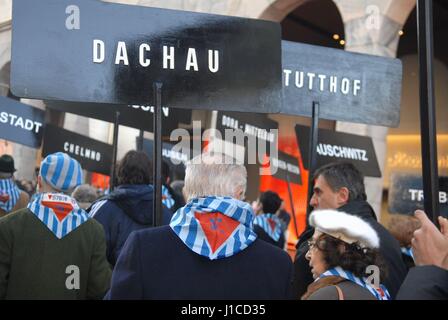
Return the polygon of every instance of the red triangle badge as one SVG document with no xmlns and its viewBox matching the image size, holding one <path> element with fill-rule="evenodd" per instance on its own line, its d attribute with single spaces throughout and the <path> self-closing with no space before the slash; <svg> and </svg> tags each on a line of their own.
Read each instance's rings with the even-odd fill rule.
<svg viewBox="0 0 448 320">
<path fill-rule="evenodd" d="M 276 223 L 273 219 L 269 218 L 268 221 L 268 222 L 270 225 L 272 232 L 273 232 L 275 231 Z"/>
<path fill-rule="evenodd" d="M 213 254 L 225 241 L 226 241 L 238 226 L 239 222 L 219 212 L 195 212 L 195 216 L 201 225 L 201 226 L 210 245 Z"/>
<path fill-rule="evenodd" d="M 1 193 L 0 196 L 0 201 L 4 203 L 6 203 L 9 199 L 10 198 L 8 194 L 6 193 Z"/>
<path fill-rule="evenodd" d="M 66 202 L 46 201 L 42 201 L 42 205 L 51 209 L 55 212 L 56 216 L 60 222 L 73 210 L 73 206 L 70 203 Z"/>
</svg>

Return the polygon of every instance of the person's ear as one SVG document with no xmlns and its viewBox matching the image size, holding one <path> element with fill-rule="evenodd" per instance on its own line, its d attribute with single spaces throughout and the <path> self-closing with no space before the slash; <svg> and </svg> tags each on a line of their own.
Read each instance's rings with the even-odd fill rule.
<svg viewBox="0 0 448 320">
<path fill-rule="evenodd" d="M 349 201 L 349 197 L 350 195 L 349 191 L 347 187 L 343 187 L 339 189 L 337 197 L 338 204 L 342 205 L 347 203 Z"/>
</svg>

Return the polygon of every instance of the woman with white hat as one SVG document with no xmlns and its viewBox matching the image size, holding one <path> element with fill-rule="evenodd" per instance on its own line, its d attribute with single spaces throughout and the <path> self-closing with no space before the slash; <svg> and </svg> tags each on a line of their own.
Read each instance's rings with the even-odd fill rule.
<svg viewBox="0 0 448 320">
<path fill-rule="evenodd" d="M 317 210 L 310 215 L 310 225 L 316 229 L 309 243 L 309 250 L 306 255 L 310 265 L 315 281 L 309 285 L 306 293 L 302 296 L 302 300 L 389 300 L 389 294 L 387 290 L 380 282 L 385 276 L 385 271 L 378 250 L 380 242 L 377 233 L 367 222 L 358 217 L 334 210 Z"/>
</svg>

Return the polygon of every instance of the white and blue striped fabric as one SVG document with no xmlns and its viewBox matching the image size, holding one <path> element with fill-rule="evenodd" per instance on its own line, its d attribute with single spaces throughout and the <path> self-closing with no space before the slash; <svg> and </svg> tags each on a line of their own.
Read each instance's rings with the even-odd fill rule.
<svg viewBox="0 0 448 320">
<path fill-rule="evenodd" d="M 410 257 L 414 260 L 415 260 L 414 257 L 412 250 L 412 248 L 401 247 L 401 249 L 400 247 L 402 253 L 405 255 Z"/>
<path fill-rule="evenodd" d="M 40 169 L 40 174 L 44 181 L 57 190 L 65 192 L 70 190 L 81 184 L 83 179 L 81 166 L 78 161 L 75 160 L 65 153 L 57 152 L 49 155 L 42 161 Z"/>
<path fill-rule="evenodd" d="M 20 196 L 20 191 L 19 189 L 13 180 L 14 179 L 0 179 L 0 208 L 4 211 L 8 213 L 13 209 L 17 202 Z"/>
<path fill-rule="evenodd" d="M 390 300 L 390 296 L 388 290 L 384 285 L 380 285 L 380 288 L 376 288 L 369 283 L 366 278 L 361 278 L 357 277 L 350 272 L 345 270 L 340 267 L 335 267 L 321 274 L 315 281 L 317 281 L 322 278 L 329 276 L 337 276 L 345 279 L 349 281 L 353 282 L 362 287 L 368 290 L 371 294 L 375 296 L 377 300 Z"/>
<path fill-rule="evenodd" d="M 172 196 L 169 192 L 168 188 L 165 187 L 167 186 L 162 185 L 162 203 L 169 209 L 170 209 L 174 206 L 175 202 Z"/>
<path fill-rule="evenodd" d="M 182 208 L 176 211 L 170 223 L 171 228 L 190 250 L 211 260 L 220 259 L 232 256 L 248 247 L 256 240 L 257 236 L 252 227 L 254 214 L 250 205 L 244 202 L 228 197 L 222 197 L 211 196 L 203 198 L 197 198 L 190 201 Z M 221 236 L 222 238 L 223 231 L 229 224 L 222 219 L 218 218 L 210 222 L 215 226 L 204 231 L 200 221 L 194 215 L 210 215 L 210 220 L 213 220 L 212 213 L 218 213 L 230 218 L 229 220 L 237 226 L 224 240 L 221 245 L 213 250 L 213 246 L 208 239 L 215 239 Z M 225 227 L 217 223 L 226 223 Z M 211 237 L 209 232 L 212 232 Z"/>
<path fill-rule="evenodd" d="M 89 219 L 89 218 L 86 212 L 78 206 L 77 201 L 68 196 L 61 194 L 54 194 L 43 193 L 39 194 L 36 194 L 28 205 L 28 209 L 55 235 L 59 239 L 61 239 L 77 228 Z M 58 219 L 55 212 L 49 207 L 42 204 L 42 200 L 49 195 L 54 195 L 68 204 L 72 205 L 73 209 L 62 221 Z"/>
<path fill-rule="evenodd" d="M 261 227 L 268 235 L 271 238 L 275 241 L 278 241 L 281 235 L 282 231 L 282 223 L 281 221 L 276 215 L 268 213 L 269 214 L 260 214 L 255 217 L 254 221 L 254 225 L 257 225 Z M 270 221 L 273 223 L 274 227 L 273 229 L 270 222 Z"/>
</svg>

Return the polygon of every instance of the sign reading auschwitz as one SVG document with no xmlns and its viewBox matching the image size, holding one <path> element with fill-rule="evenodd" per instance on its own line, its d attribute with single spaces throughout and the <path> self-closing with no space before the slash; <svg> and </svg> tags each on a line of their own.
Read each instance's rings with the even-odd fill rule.
<svg viewBox="0 0 448 320">
<path fill-rule="evenodd" d="M 395 127 L 399 125 L 402 72 L 401 60 L 348 52 L 343 50 L 286 41 L 282 41 L 283 93 L 283 102 L 282 113 L 311 117 L 313 100 L 320 103 L 319 117 L 325 119 Z"/>
<path fill-rule="evenodd" d="M 228 110 L 265 113 L 279 113 L 281 106 L 281 39 L 280 24 L 268 21 L 109 3 L 89 0 L 15 0 L 13 4 L 13 22 L 11 76 L 11 90 L 17 96 L 42 99 L 120 104 L 137 104 L 146 105 L 153 101 L 153 82 L 163 83 L 163 100 L 166 107 L 195 109 Z"/>
<path fill-rule="evenodd" d="M 346 133 L 332 131 L 332 130 L 319 129 L 317 146 L 316 150 L 317 154 L 317 159 L 316 168 L 332 162 L 340 161 L 351 162 L 362 172 L 364 176 L 377 177 L 381 177 L 381 173 L 371 137 L 355 135 Z M 309 140 L 310 128 L 296 124 L 295 128 L 300 151 L 302 156 L 304 167 L 308 170 L 309 148 Z"/>
</svg>

